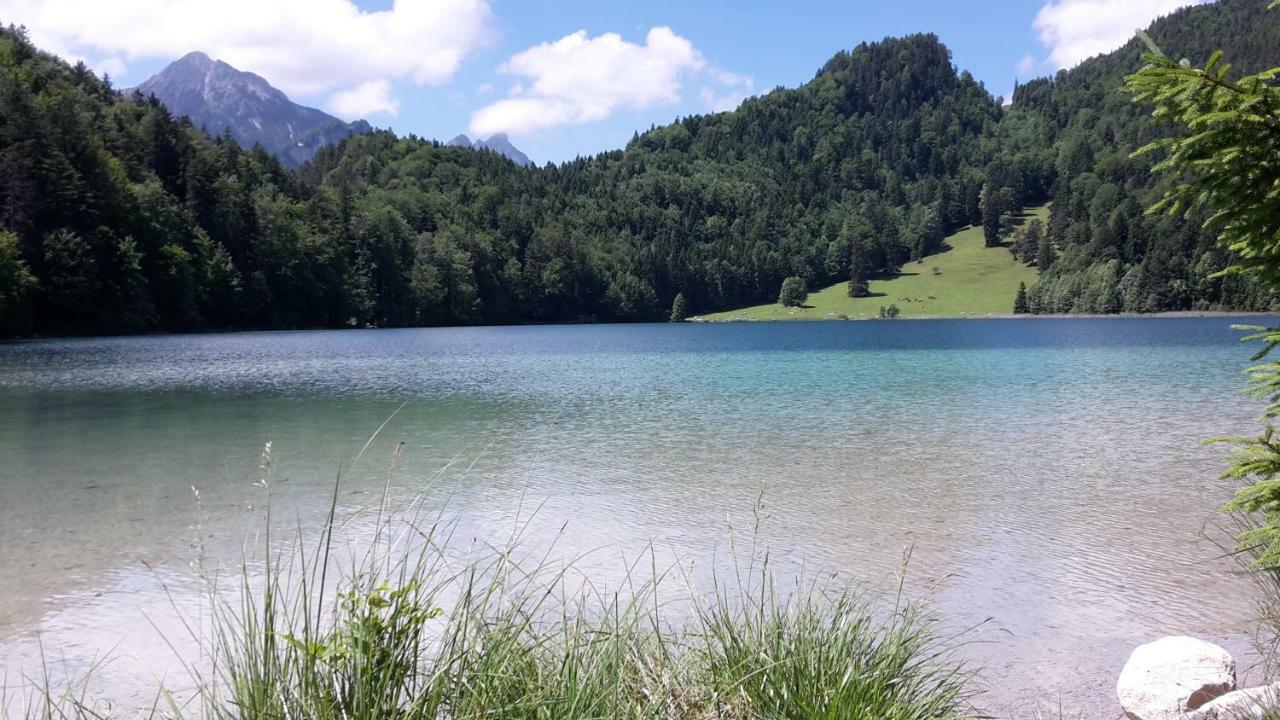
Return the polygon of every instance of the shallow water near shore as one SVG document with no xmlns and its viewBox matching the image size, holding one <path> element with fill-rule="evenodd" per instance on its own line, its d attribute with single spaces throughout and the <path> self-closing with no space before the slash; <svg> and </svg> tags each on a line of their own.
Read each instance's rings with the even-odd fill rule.
<svg viewBox="0 0 1280 720">
<path fill-rule="evenodd" d="M 696 581 L 726 558 L 730 533 L 752 530 L 756 497 L 764 498 L 759 536 L 781 567 L 833 573 L 842 581 L 890 594 L 904 549 L 913 548 L 908 585 L 916 595 L 932 588 L 937 611 L 951 630 L 980 626 L 965 653 L 986 670 L 983 707 L 1001 716 L 1028 716 L 1037 706 L 1092 718 L 1115 716 L 1114 681 L 1131 647 L 1164 634 L 1193 634 L 1245 649 L 1252 611 L 1250 585 L 1207 539 L 1232 486 L 1218 479 L 1224 449 L 1200 445 L 1206 437 L 1251 433 L 1261 407 L 1240 393 L 1251 351 L 1226 317 L 538 327 L 275 333 L 38 341 L 0 344 L 0 679 L 30 671 L 41 656 L 72 675 L 109 655 L 102 682 L 124 705 L 147 698 L 157 679 L 183 676 L 159 632 L 180 633 L 170 600 L 197 613 L 202 589 L 191 567 L 195 562 L 234 564 L 246 534 L 259 525 L 266 493 L 259 485 L 264 444 L 270 440 L 275 514 L 311 528 L 320 522 L 340 469 L 342 513 L 375 504 L 401 442 L 391 483 L 397 492 L 446 510 L 462 542 L 504 542 L 521 522 L 529 545 L 549 545 L 602 585 L 621 584 L 627 563 L 651 548 L 662 562 L 681 564 Z M 351 461 L 388 417 L 359 463 Z"/>
</svg>

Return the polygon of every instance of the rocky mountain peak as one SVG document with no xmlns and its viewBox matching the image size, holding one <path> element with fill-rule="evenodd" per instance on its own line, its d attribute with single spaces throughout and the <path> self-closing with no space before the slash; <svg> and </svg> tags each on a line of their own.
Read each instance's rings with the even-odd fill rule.
<svg viewBox="0 0 1280 720">
<path fill-rule="evenodd" d="M 227 130 L 238 143 L 247 147 L 260 145 L 289 165 L 298 166 L 310 159 L 319 148 L 339 142 L 350 135 L 371 131 L 370 125 L 363 121 L 349 123 L 316 109 L 293 103 L 285 94 L 259 75 L 241 70 L 196 50 L 185 55 L 137 87 L 144 94 L 156 96 L 172 113 L 189 117 L 194 124 L 215 135 Z"/>
</svg>

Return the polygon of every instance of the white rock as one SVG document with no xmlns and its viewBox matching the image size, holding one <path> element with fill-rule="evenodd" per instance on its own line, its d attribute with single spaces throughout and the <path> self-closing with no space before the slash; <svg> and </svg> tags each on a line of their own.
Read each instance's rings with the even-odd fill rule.
<svg viewBox="0 0 1280 720">
<path fill-rule="evenodd" d="M 1186 714 L 1235 689 L 1235 661 L 1227 651 L 1217 645 L 1191 637 L 1166 637 L 1135 648 L 1121 673 L 1117 685 L 1119 700 L 1129 720 L 1182 720 Z"/>
<path fill-rule="evenodd" d="M 1280 709 L 1280 683 L 1270 685 L 1235 691 L 1222 696 L 1202 706 L 1196 711 L 1183 716 L 1188 720 L 1261 720 L 1267 717 L 1267 712 Z"/>
</svg>

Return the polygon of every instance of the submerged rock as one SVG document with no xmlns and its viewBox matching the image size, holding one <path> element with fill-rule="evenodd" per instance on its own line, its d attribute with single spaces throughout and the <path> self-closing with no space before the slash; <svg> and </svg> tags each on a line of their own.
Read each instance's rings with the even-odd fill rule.
<svg viewBox="0 0 1280 720">
<path fill-rule="evenodd" d="M 1189 637 L 1165 637 L 1134 649 L 1117 682 L 1117 694 L 1129 720 L 1182 720 L 1189 711 L 1197 710 L 1211 701 L 1235 689 L 1236 677 L 1235 661 L 1226 650 L 1212 643 Z"/>
<path fill-rule="evenodd" d="M 1186 720 L 1262 720 L 1268 717 L 1268 713 L 1280 708 L 1280 683 L 1230 692 L 1204 705 L 1197 710 L 1184 716 Z"/>
</svg>

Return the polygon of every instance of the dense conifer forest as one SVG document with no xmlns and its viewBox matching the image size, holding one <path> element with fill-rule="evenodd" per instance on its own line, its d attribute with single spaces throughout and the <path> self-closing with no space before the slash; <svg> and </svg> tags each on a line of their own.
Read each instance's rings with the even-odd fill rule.
<svg viewBox="0 0 1280 720">
<path fill-rule="evenodd" d="M 1234 260 L 1216 245 L 1218 231 L 1203 229 L 1203 215 L 1186 220 L 1165 214 L 1144 212 L 1180 180 L 1176 175 L 1151 173 L 1159 155 L 1129 156 L 1141 146 L 1177 131 L 1151 120 L 1148 106 L 1135 102 L 1124 88 L 1124 79 L 1143 66 L 1144 43 L 1136 37 L 1118 51 L 1086 62 L 1072 70 L 1018 87 L 1003 127 L 1017 153 L 1034 152 L 1035 146 L 1050 148 L 1047 182 L 1053 205 L 1046 233 L 1055 255 L 1028 296 L 1031 312 L 1145 313 L 1172 310 L 1211 309 L 1263 310 L 1273 308 L 1277 300 L 1244 276 L 1214 277 Z M 1215 4 L 1185 8 L 1155 23 L 1149 34 L 1166 54 L 1202 65 L 1216 49 L 1229 49 L 1235 77 L 1280 65 L 1280 14 L 1265 11 L 1268 3 L 1248 0 L 1224 0 Z"/>
<path fill-rule="evenodd" d="M 230 329 L 666 320 L 680 296 L 678 316 L 773 300 L 785 278 L 800 277 L 809 288 L 894 273 L 904 264 L 941 250 L 946 234 L 972 223 L 1042 272 L 1021 308 L 1031 312 L 1096 312 L 1271 308 L 1276 300 L 1247 278 L 1213 276 L 1232 261 L 1196 221 L 1143 213 L 1173 179 L 1150 173 L 1153 160 L 1129 154 L 1163 132 L 1122 90 L 1125 76 L 1141 67 L 1139 42 L 1055 76 L 1020 86 L 1007 108 L 968 73 L 954 69 L 949 51 L 931 34 L 860 45 L 829 60 L 809 83 L 748 100 L 735 112 L 690 117 L 639 134 L 622 150 L 539 168 L 523 168 L 498 155 L 380 131 L 351 138 L 294 172 L 261 149 L 243 149 L 228 137 L 210 137 L 150 98 L 116 92 L 109 81 L 34 48 L 20 28 L 0 29 L 0 335 Z M 1280 16 L 1254 0 L 1224 0 L 1181 11 L 1156 23 L 1151 35 L 1168 53 L 1201 61 L 1215 48 L 1228 44 L 1242 72 L 1280 64 Z M 1048 225 L 1016 228 L 1008 221 L 1021 207 L 1052 201 Z"/>
</svg>

